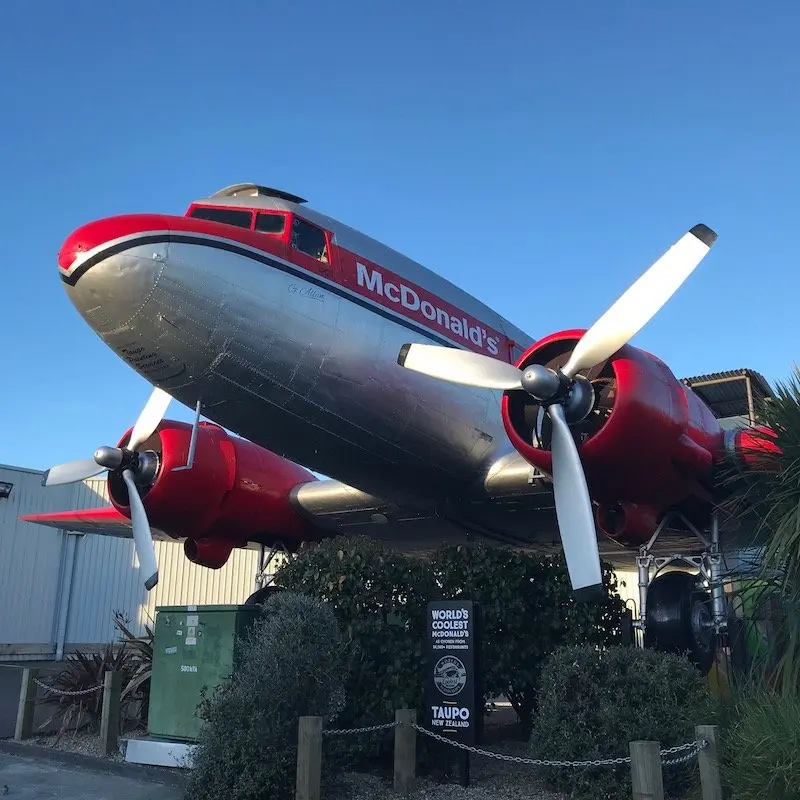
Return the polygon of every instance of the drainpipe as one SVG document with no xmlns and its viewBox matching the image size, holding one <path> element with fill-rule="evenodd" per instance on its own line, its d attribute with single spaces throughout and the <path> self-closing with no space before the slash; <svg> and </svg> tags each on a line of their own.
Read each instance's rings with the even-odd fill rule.
<svg viewBox="0 0 800 800">
<path fill-rule="evenodd" d="M 56 644 L 55 661 L 63 661 L 68 620 L 71 602 L 71 590 L 74 574 L 76 550 L 79 536 L 84 534 L 64 531 L 65 536 L 62 563 L 62 578 L 60 582 L 60 592 L 58 602 L 58 614 L 56 636 Z"/>
</svg>

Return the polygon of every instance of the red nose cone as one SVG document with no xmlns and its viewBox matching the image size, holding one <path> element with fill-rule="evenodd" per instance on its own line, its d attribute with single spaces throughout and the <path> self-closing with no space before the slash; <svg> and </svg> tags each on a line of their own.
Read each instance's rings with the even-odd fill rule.
<svg viewBox="0 0 800 800">
<path fill-rule="evenodd" d="M 63 273 L 69 271 L 81 256 L 97 248 L 128 236 L 150 232 L 161 232 L 169 230 L 169 216 L 154 214 L 141 214 L 110 217 L 91 222 L 77 229 L 67 237 L 58 253 L 58 266 Z"/>
</svg>

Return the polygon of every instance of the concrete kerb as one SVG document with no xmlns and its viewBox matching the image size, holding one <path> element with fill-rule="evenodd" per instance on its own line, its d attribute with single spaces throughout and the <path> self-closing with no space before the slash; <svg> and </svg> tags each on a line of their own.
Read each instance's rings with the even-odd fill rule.
<svg viewBox="0 0 800 800">
<path fill-rule="evenodd" d="M 41 760 L 96 773 L 129 778 L 156 784 L 163 784 L 181 788 L 185 786 L 188 777 L 185 770 L 125 763 L 112 761 L 76 753 L 30 744 L 23 744 L 8 740 L 0 740 L 0 753 L 34 761 Z"/>
</svg>

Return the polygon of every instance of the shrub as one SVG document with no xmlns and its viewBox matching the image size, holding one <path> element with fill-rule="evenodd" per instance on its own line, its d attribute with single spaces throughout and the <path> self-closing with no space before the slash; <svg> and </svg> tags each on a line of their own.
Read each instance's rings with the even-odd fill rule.
<svg viewBox="0 0 800 800">
<path fill-rule="evenodd" d="M 343 703 L 343 642 L 334 615 L 320 601 L 285 591 L 267 599 L 244 641 L 240 660 L 233 675 L 200 703 L 199 714 L 204 723 L 187 785 L 186 796 L 192 800 L 258 800 L 265 798 L 294 798 L 298 717 L 306 715 L 321 716 L 328 722 L 335 718 Z"/>
<path fill-rule="evenodd" d="M 800 699 L 796 696 L 781 696 L 763 693 L 742 700 L 735 709 L 734 720 L 726 734 L 724 745 L 724 777 L 737 800 L 753 800 L 766 797 L 772 800 L 788 800 L 797 798 L 800 784 Z"/>
<path fill-rule="evenodd" d="M 607 596 L 601 602 L 581 603 L 572 600 L 570 580 L 563 559 L 496 547 L 472 546 L 454 546 L 441 549 L 433 555 L 434 574 L 442 596 L 448 598 L 466 597 L 480 603 L 482 615 L 482 654 L 484 688 L 488 696 L 506 695 L 514 708 L 526 733 L 530 731 L 531 717 L 536 707 L 538 682 L 544 660 L 559 646 L 577 643 L 607 645 L 621 642 L 621 618 L 626 607 L 617 593 L 616 576 L 607 564 L 602 573 Z"/>
<path fill-rule="evenodd" d="M 397 708 L 420 708 L 424 686 L 424 645 L 426 605 L 433 592 L 432 577 L 427 562 L 390 551 L 374 540 L 363 537 L 336 537 L 300 551 L 297 557 L 278 572 L 275 583 L 280 586 L 324 600 L 334 612 L 346 639 L 352 648 L 352 660 L 347 680 L 347 703 L 339 723 L 344 727 L 390 721 Z"/>
<path fill-rule="evenodd" d="M 539 693 L 539 705 L 531 738 L 533 757 L 560 760 L 595 760 L 628 755 L 630 740 L 656 740 L 665 748 L 693 742 L 695 725 L 711 722 L 711 702 L 705 681 L 693 665 L 685 657 L 631 647 L 612 647 L 605 650 L 583 646 L 569 646 L 558 650 L 547 662 L 542 672 Z M 555 787 L 571 792 L 570 797 L 590 800 L 631 797 L 630 765 L 577 769 L 548 768 L 543 774 Z M 664 769 L 665 788 L 671 792 L 681 791 L 695 768 L 670 766 Z"/>
</svg>

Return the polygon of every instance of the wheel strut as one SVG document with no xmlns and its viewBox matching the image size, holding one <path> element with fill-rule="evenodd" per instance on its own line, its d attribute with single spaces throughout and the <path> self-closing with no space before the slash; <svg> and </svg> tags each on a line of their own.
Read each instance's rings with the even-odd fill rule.
<svg viewBox="0 0 800 800">
<path fill-rule="evenodd" d="M 720 542 L 718 510 L 713 509 L 708 539 L 679 512 L 670 511 L 665 514 L 647 543 L 641 546 L 636 560 L 638 573 L 639 617 L 633 624 L 637 632 L 637 645 L 644 648 L 645 634 L 647 623 L 647 595 L 651 582 L 666 566 L 678 562 L 684 563 L 697 569 L 710 588 L 712 603 L 711 625 L 716 636 L 724 635 L 727 631 L 727 611 L 722 570 L 722 556 Z M 651 549 L 662 532 L 674 518 L 680 519 L 705 547 L 701 556 L 686 556 L 677 553 L 667 557 L 656 557 L 652 555 Z M 656 571 L 651 575 L 651 570 L 654 566 Z"/>
<path fill-rule="evenodd" d="M 255 578 L 254 593 L 271 584 L 274 580 L 275 572 L 269 572 L 270 565 L 277 556 L 282 555 L 287 561 L 293 558 L 292 554 L 282 542 L 277 542 L 270 546 L 264 545 L 260 545 L 259 564 Z"/>
</svg>

